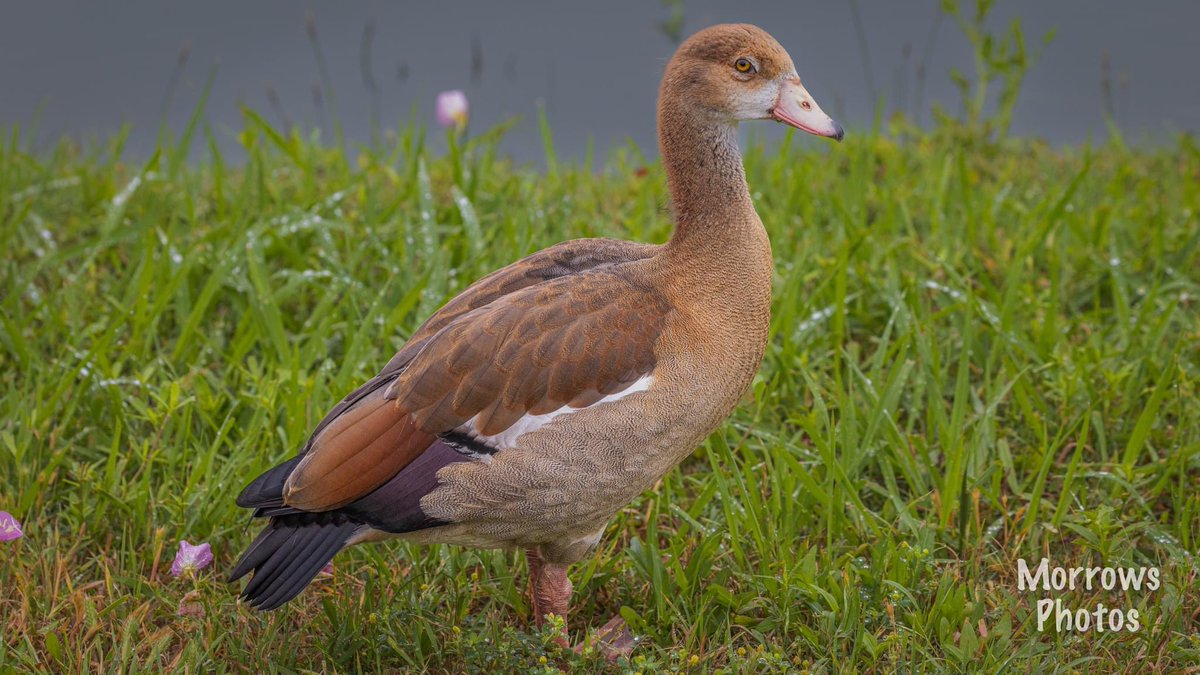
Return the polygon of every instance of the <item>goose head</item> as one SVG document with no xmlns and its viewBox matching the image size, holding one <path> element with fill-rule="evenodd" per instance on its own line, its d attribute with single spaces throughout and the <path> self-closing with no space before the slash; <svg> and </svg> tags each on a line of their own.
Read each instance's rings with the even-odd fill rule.
<svg viewBox="0 0 1200 675">
<path fill-rule="evenodd" d="M 814 135 L 841 140 L 844 134 L 841 125 L 825 114 L 802 84 L 792 59 L 784 48 L 764 30 L 750 24 L 725 24 L 710 27 L 694 34 L 681 45 L 667 67 L 660 94 L 660 105 L 680 105 L 693 114 L 706 116 L 713 121 L 730 124 L 746 120 L 772 119 Z"/>
</svg>

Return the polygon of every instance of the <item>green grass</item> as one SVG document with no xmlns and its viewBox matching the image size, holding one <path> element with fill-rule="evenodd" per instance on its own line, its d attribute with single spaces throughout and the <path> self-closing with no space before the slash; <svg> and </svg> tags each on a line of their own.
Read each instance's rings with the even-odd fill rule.
<svg viewBox="0 0 1200 675">
<path fill-rule="evenodd" d="M 777 277 L 770 346 L 752 390 L 732 418 L 684 463 L 612 521 L 596 556 L 575 567 L 574 639 L 619 611 L 644 639 L 628 671 L 821 672 L 1178 669 L 1200 660 L 1196 552 L 1200 542 L 1200 149 L 1186 136 L 1161 149 L 1051 148 L 1036 141 L 968 142 L 948 131 L 887 137 L 859 131 L 837 147 L 791 137 L 781 144 L 752 142 L 746 154 L 748 178 L 774 247 Z M 662 242 L 670 231 L 661 169 L 631 148 L 618 149 L 596 173 L 550 154 L 549 170 L 515 167 L 496 152 L 499 130 L 460 141 L 446 157 L 428 153 L 422 131 L 411 127 L 380 147 L 354 149 L 349 159 L 313 138 L 282 135 L 249 111 L 241 140 L 249 159 L 223 157 L 201 123 L 141 165 L 119 161 L 121 139 L 89 151 L 67 144 L 32 154 L 14 129 L 0 148 L 0 247 L 0 507 L 24 521 L 26 537 L 0 546 L 0 671 L 275 671 L 604 669 L 602 661 L 564 655 L 531 629 L 522 558 L 514 553 L 392 544 L 361 547 L 338 556 L 336 569 L 280 612 L 260 615 L 239 604 L 222 576 L 256 531 L 232 498 L 259 471 L 292 454 L 324 411 L 383 364 L 426 315 L 487 271 L 560 240 L 593 235 Z M 1016 559 L 1045 556 L 1058 565 L 1159 566 L 1164 580 L 1158 591 L 1062 593 L 1070 606 L 1137 608 L 1143 617 L 1139 632 L 1037 632 L 1034 605 L 1044 594 L 1017 591 Z M 193 579 L 173 579 L 166 570 L 181 539 L 211 542 L 217 562 Z M 204 159 L 184 156 L 194 133 L 210 141 Z M 205 609 L 202 617 L 176 614 L 185 595 Z"/>
</svg>

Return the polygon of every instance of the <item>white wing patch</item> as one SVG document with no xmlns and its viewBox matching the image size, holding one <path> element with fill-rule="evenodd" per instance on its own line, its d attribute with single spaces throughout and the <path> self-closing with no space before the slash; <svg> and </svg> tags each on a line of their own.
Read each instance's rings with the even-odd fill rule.
<svg viewBox="0 0 1200 675">
<path fill-rule="evenodd" d="M 454 431 L 468 435 L 473 439 L 495 449 L 496 452 L 515 446 L 519 438 L 525 434 L 541 428 L 558 417 L 618 400 L 631 394 L 645 391 L 652 386 L 654 379 L 652 374 L 646 374 L 622 390 L 608 395 L 585 408 L 576 408 L 566 405 L 547 413 L 537 415 L 527 414 L 518 419 L 512 426 L 494 435 L 481 435 L 477 433 L 475 416 Z M 491 460 L 490 454 L 477 457 L 485 462 Z"/>
</svg>

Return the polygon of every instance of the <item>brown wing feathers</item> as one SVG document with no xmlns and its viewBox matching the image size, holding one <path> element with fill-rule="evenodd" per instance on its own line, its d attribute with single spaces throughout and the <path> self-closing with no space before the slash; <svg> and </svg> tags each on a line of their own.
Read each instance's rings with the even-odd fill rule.
<svg viewBox="0 0 1200 675">
<path fill-rule="evenodd" d="M 653 347 L 669 307 L 664 297 L 647 287 L 630 282 L 623 271 L 605 269 L 550 282 L 516 293 L 461 317 L 434 336 L 388 388 L 384 397 L 395 399 L 397 409 L 411 415 L 417 427 L 436 434 L 450 431 L 474 418 L 475 430 L 483 436 L 502 432 L 527 413 L 542 414 L 572 404 L 580 407 L 625 387 L 654 368 Z"/>
<path fill-rule="evenodd" d="M 568 345 L 575 354 L 586 354 L 594 324 L 557 337 L 578 311 L 559 311 L 573 303 L 555 294 L 534 294 L 532 302 L 544 309 L 524 330 L 517 327 L 526 323 L 522 304 L 504 302 L 539 284 L 546 285 L 594 267 L 647 257 L 655 247 L 607 240 L 583 240 L 564 243 L 539 252 L 479 280 L 427 320 L 375 379 L 346 398 L 318 425 L 299 464 L 287 480 L 283 498 L 289 506 L 317 512 L 339 508 L 381 486 L 428 448 L 437 433 L 446 433 L 479 412 L 488 429 L 503 430 L 527 412 L 545 413 L 563 404 L 547 397 L 548 379 L 545 370 L 555 364 L 554 344 Z M 543 332 L 542 348 L 533 360 L 539 371 L 527 373 L 523 362 L 529 334 Z M 406 392 L 410 405 L 395 407 L 384 402 L 398 391 Z M 585 297 L 579 307 L 589 311 L 602 306 L 602 299 Z M 475 373 L 489 360 L 503 377 Z M 599 398 L 584 391 L 573 399 L 577 405 Z"/>
<path fill-rule="evenodd" d="M 472 420 L 477 434 L 488 436 L 504 431 L 526 414 L 544 414 L 565 406 L 583 407 L 625 387 L 654 368 L 653 346 L 670 305 L 658 291 L 637 281 L 627 266 L 609 266 L 527 285 L 473 309 L 464 308 L 517 285 L 560 273 L 573 260 L 607 260 L 603 255 L 582 256 L 563 246 L 556 256 L 552 248 L 517 264 L 505 275 L 491 275 L 480 282 L 479 290 L 462 294 L 433 317 L 392 361 L 397 372 L 385 371 L 341 402 L 319 426 L 282 489 L 282 503 L 307 512 L 340 509 L 383 485 L 427 449 L 436 438 Z"/>
<path fill-rule="evenodd" d="M 539 251 L 479 279 L 465 291 L 449 301 L 421 325 L 410 338 L 408 342 L 383 370 L 381 374 L 395 373 L 417 353 L 427 340 L 454 320 L 468 312 L 490 304 L 499 299 L 540 283 L 610 265 L 648 258 L 657 250 L 657 246 L 618 240 L 598 239 L 583 239 L 564 242 Z"/>
</svg>

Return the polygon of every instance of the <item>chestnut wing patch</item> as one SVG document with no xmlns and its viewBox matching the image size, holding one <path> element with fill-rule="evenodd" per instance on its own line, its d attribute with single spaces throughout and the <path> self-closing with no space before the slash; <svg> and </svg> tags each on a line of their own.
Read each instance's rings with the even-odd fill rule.
<svg viewBox="0 0 1200 675">
<path fill-rule="evenodd" d="M 361 396 L 321 428 L 310 440 L 308 450 L 288 477 L 281 495 L 286 505 L 309 511 L 324 511 L 340 508 L 377 489 L 407 466 L 437 440 L 436 436 L 417 430 L 410 416 L 399 414 L 383 395 L 384 388 L 379 386 Z"/>
</svg>

